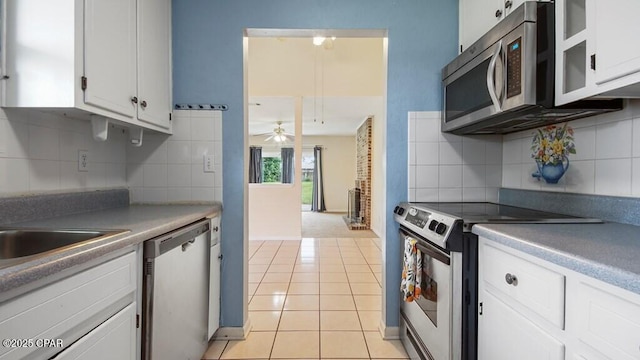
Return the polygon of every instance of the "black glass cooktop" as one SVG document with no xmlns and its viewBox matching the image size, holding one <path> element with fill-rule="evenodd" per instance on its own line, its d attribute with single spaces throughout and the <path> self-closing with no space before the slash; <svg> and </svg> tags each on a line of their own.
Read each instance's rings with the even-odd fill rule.
<svg viewBox="0 0 640 360">
<path fill-rule="evenodd" d="M 439 212 L 443 214 L 462 219 L 464 223 L 516 222 L 521 223 L 565 223 L 600 222 L 602 220 L 577 217 L 554 213 L 540 211 L 517 207 L 485 202 L 442 202 L 440 203 L 411 203 L 411 205 L 428 211 L 430 210 Z"/>
</svg>

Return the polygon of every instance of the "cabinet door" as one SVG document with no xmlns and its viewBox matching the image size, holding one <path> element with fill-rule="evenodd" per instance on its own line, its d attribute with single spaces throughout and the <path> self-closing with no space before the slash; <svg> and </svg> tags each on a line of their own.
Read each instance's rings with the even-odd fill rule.
<svg viewBox="0 0 640 360">
<path fill-rule="evenodd" d="M 502 19 L 504 15 L 504 4 L 503 0 L 460 0 L 459 7 L 460 5 L 460 43 L 463 51 L 469 47 Z M 496 17 L 498 10 L 502 15 Z"/>
<path fill-rule="evenodd" d="M 110 360 L 114 359 L 125 360 L 136 360 L 136 303 L 134 302 L 123 309 L 59 354 L 52 359 L 59 360 Z"/>
<path fill-rule="evenodd" d="M 209 310 L 208 333 L 208 339 L 210 339 L 218 328 L 219 327 L 220 309 L 220 271 L 221 267 L 220 260 L 221 262 L 220 256 L 221 252 L 220 247 L 220 242 L 210 248 L 210 276 L 209 299 Z"/>
<path fill-rule="evenodd" d="M 171 111 L 171 0 L 138 0 L 138 97 L 139 101 L 138 108 L 138 119 L 169 129 L 170 125 L 169 115 Z"/>
<path fill-rule="evenodd" d="M 505 9 L 505 16 L 509 15 L 512 12 L 525 2 L 525 0 L 506 0 L 504 1 Z"/>
<path fill-rule="evenodd" d="M 578 284 L 576 302 L 567 304 L 578 313 L 577 334 L 578 338 L 582 345 L 595 350 L 603 356 L 593 358 L 602 358 L 622 360 L 640 359 L 640 297 L 635 294 L 629 294 L 623 295 L 623 291 L 609 292 L 615 288 L 589 281 Z"/>
<path fill-rule="evenodd" d="M 560 342 L 546 333 L 540 328 L 508 306 L 489 292 L 484 290 L 480 295 L 481 313 L 478 318 L 478 360 L 564 360 L 564 345 Z"/>
<path fill-rule="evenodd" d="M 615 0 L 613 1 L 594 1 L 595 10 L 596 54 L 596 83 L 599 84 L 640 71 L 640 45 L 637 40 L 640 32 L 640 21 L 637 20 L 640 13 L 640 0 Z"/>
<path fill-rule="evenodd" d="M 135 0 L 85 0 L 84 74 L 87 79 L 87 84 L 84 94 L 85 103 L 131 117 L 135 117 L 135 105 L 131 100 L 135 96 L 136 82 L 136 7 Z"/>
</svg>

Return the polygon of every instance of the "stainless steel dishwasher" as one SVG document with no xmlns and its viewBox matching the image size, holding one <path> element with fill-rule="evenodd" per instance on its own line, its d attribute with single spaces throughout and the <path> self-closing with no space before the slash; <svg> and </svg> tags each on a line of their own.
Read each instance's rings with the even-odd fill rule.
<svg viewBox="0 0 640 360">
<path fill-rule="evenodd" d="M 150 360 L 201 359 L 207 347 L 209 272 L 209 256 L 211 232 L 210 220 L 203 220 L 162 236 L 146 241 L 144 247 L 143 327 L 142 332 L 143 342 L 143 359 Z"/>
</svg>

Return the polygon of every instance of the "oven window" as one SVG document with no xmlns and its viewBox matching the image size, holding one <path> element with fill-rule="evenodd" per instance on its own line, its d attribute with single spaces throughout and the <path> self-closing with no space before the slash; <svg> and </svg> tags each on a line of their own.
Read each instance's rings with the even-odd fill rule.
<svg viewBox="0 0 640 360">
<path fill-rule="evenodd" d="M 437 328 L 437 298 L 438 284 L 433 278 L 431 265 L 434 260 L 429 256 L 423 253 L 423 258 L 421 284 L 421 296 L 416 301 L 419 306 Z"/>
<path fill-rule="evenodd" d="M 453 82 L 446 86 L 446 107 L 446 116 L 445 121 L 448 122 L 477 110 L 492 105 L 492 103 L 486 83 L 488 69 L 491 58 L 489 58 Z M 474 88 L 474 92 L 469 90 Z"/>
</svg>

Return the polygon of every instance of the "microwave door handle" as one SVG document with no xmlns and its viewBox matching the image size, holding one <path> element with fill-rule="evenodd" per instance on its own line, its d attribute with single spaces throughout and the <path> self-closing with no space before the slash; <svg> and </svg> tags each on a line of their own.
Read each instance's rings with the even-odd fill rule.
<svg viewBox="0 0 640 360">
<path fill-rule="evenodd" d="M 487 83 L 487 87 L 491 99 L 497 112 L 501 112 L 501 106 L 496 92 L 495 83 L 494 85 L 496 64 L 502 49 L 502 39 L 497 44 L 496 50 L 493 55 L 490 61 L 487 73 L 487 77 L 486 79 Z"/>
</svg>

